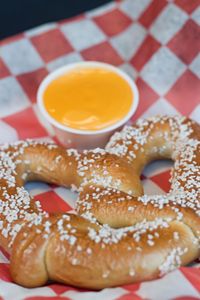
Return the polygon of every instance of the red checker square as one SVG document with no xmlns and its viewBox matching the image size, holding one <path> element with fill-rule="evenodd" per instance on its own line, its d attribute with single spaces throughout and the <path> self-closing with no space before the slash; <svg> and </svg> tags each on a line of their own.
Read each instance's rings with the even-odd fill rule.
<svg viewBox="0 0 200 300">
<path fill-rule="evenodd" d="M 59 284 L 50 284 L 48 287 L 52 289 L 55 293 L 61 296 L 62 296 L 62 294 L 68 291 L 75 291 L 83 293 L 87 292 L 91 292 L 91 289 L 81 288 L 65 285 Z"/>
<path fill-rule="evenodd" d="M 133 292 L 126 294 L 121 296 L 121 297 L 115 299 L 118 300 L 142 300 L 142 298 L 134 293 L 131 293 Z"/>
<path fill-rule="evenodd" d="M 195 57 L 200 51 L 200 27 L 192 20 L 188 20 L 181 30 L 169 41 L 168 46 L 179 58 L 187 64 L 190 64 Z"/>
<path fill-rule="evenodd" d="M 33 44 L 45 62 L 48 62 L 56 58 L 65 54 L 67 54 L 73 51 L 73 49 L 71 45 L 66 39 L 62 33 L 59 29 L 54 29 L 36 36 L 32 37 L 31 40 Z"/>
<path fill-rule="evenodd" d="M 130 62 L 139 72 L 145 64 L 151 57 L 159 48 L 160 47 L 160 43 L 156 41 L 153 37 L 149 35 L 146 38 Z"/>
<path fill-rule="evenodd" d="M 169 181 L 171 177 L 170 171 L 165 171 L 167 172 L 163 172 L 149 178 L 153 181 L 153 182 L 157 184 L 161 189 L 167 193 L 168 192 L 169 192 L 171 185 Z"/>
<path fill-rule="evenodd" d="M 101 29 L 109 36 L 113 36 L 120 33 L 121 32 L 127 28 L 132 22 L 132 20 L 126 15 L 121 11 L 118 9 L 117 9 L 112 10 L 112 11 L 97 17 L 94 17 L 94 20 Z"/>
<path fill-rule="evenodd" d="M 12 282 L 12 280 L 10 274 L 9 268 L 9 264 L 1 263 L 0 264 L 0 279 L 7 282 Z"/>
<path fill-rule="evenodd" d="M 200 299 L 198 296 L 198 298 L 194 296 L 184 295 L 186 296 L 179 296 L 171 299 L 174 300 L 199 300 Z"/>
<path fill-rule="evenodd" d="M 57 295 L 61 295 L 61 294 L 70 290 L 74 290 L 74 288 L 72 287 L 60 284 L 52 284 L 47 287 L 51 288 Z"/>
<path fill-rule="evenodd" d="M 150 26 L 160 13 L 167 4 L 167 2 L 166 0 L 162 0 L 156 1 L 158 0 L 153 0 L 151 3 L 140 17 L 139 20 L 140 23 L 147 28 L 151 27 Z"/>
<path fill-rule="evenodd" d="M 92 291 L 91 290 L 83 288 L 79 288 L 71 286 L 59 284 L 52 284 L 48 286 L 50 288 L 58 295 L 62 296 L 62 294 L 68 291 L 75 291 L 83 293 L 88 292 Z"/>
<path fill-rule="evenodd" d="M 181 271 L 187 279 L 196 289 L 200 294 L 200 268 L 191 268 L 181 267 L 180 269 Z"/>
<path fill-rule="evenodd" d="M 189 115 L 200 102 L 199 98 L 200 92 L 200 79 L 189 70 L 186 70 L 183 74 L 176 82 L 172 88 L 170 90 L 165 97 L 178 111 L 184 115 Z"/>
<path fill-rule="evenodd" d="M 134 283 L 136 284 L 123 285 L 123 288 L 130 292 L 137 292 L 135 291 L 139 290 L 141 284 L 139 283 Z"/>
<path fill-rule="evenodd" d="M 10 75 L 10 73 L 8 69 L 1 58 L 0 59 L 0 79 L 1 79 Z"/>
<path fill-rule="evenodd" d="M 159 96 L 158 95 L 151 87 L 140 78 L 138 78 L 136 82 L 137 86 L 139 90 L 139 95 L 140 99 L 138 107 L 132 119 L 132 121 L 134 121 L 138 119 L 154 102 L 156 102 Z"/>
<path fill-rule="evenodd" d="M 39 85 L 43 79 L 48 73 L 46 69 L 44 68 L 42 68 L 35 71 L 28 73 L 20 75 L 19 75 L 16 77 L 25 91 L 29 98 L 33 103 L 36 102 L 36 96 Z"/>
<path fill-rule="evenodd" d="M 41 205 L 43 210 L 49 213 L 53 213 L 66 212 L 72 209 L 71 208 L 62 198 L 61 198 L 55 193 L 52 191 L 47 191 L 49 192 L 42 193 L 35 196 L 35 199 L 40 201 Z"/>
<path fill-rule="evenodd" d="M 184 10 L 188 13 L 190 14 L 191 13 L 200 5 L 200 1 L 198 0 L 175 0 L 175 3 Z"/>
<path fill-rule="evenodd" d="M 94 60 L 112 64 L 117 66 L 123 63 L 123 61 L 122 59 L 111 45 L 107 42 L 102 42 L 104 43 L 99 44 L 87 49 L 82 51 L 81 54 L 85 60 Z"/>
<path fill-rule="evenodd" d="M 43 137 L 48 135 L 46 131 L 39 122 L 32 108 L 33 107 L 30 107 L 13 115 L 8 116 L 4 118 L 3 119 L 3 120 L 17 130 L 20 139 L 32 138 Z"/>
</svg>

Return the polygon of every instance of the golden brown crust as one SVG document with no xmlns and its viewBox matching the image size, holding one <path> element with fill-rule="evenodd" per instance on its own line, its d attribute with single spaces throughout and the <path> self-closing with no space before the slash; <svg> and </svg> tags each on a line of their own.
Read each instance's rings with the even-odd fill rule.
<svg viewBox="0 0 200 300">
<path fill-rule="evenodd" d="M 72 149 L 66 150 L 56 145 L 42 142 L 28 141 L 2 146 L 0 156 L 0 245 L 11 253 L 11 273 L 15 282 L 24 286 L 31 287 L 43 285 L 49 279 L 77 286 L 96 289 L 152 279 L 161 276 L 179 266 L 187 264 L 199 256 L 200 232 L 200 176 L 200 128 L 198 124 L 184 117 L 168 117 L 162 116 L 139 121 L 134 126 L 127 126 L 119 133 L 114 134 L 105 150 L 97 149 L 80 153 Z M 79 190 L 79 198 L 77 202 L 77 209 L 78 215 L 66 214 L 50 215 L 42 211 L 38 202 L 34 202 L 23 186 L 24 182 L 33 179 L 42 180 Z M 170 157 L 175 161 L 171 179 L 171 188 L 168 194 L 151 196 L 143 195 L 143 189 L 139 177 L 141 170 L 150 160 Z"/>
</svg>

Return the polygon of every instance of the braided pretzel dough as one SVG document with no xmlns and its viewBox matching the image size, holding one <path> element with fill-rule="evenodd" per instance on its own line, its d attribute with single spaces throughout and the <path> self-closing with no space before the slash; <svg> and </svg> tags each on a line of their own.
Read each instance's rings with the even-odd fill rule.
<svg viewBox="0 0 200 300">
<path fill-rule="evenodd" d="M 11 274 L 14 281 L 24 286 L 33 287 L 45 284 L 48 279 L 76 286 L 97 289 L 152 279 L 161 276 L 179 266 L 188 264 L 199 256 L 200 234 L 200 204 L 199 200 L 200 192 L 200 127 L 194 122 L 183 117 L 156 117 L 137 122 L 135 126 L 127 126 L 120 132 L 113 135 L 105 150 L 97 149 L 80 153 L 75 150 L 66 150 L 54 144 L 32 141 L 18 142 L 12 145 L 1 146 L 0 158 L 0 245 L 11 254 Z M 70 214 L 58 214 L 50 215 L 41 210 L 39 203 L 33 200 L 23 186 L 26 180 L 40 180 L 65 186 L 77 187 L 79 194 L 77 205 L 78 215 Z M 171 180 L 171 189 L 168 194 L 151 196 L 143 195 L 143 190 L 139 177 L 142 169 L 149 161 L 162 158 L 170 158 L 174 160 L 174 167 Z"/>
</svg>

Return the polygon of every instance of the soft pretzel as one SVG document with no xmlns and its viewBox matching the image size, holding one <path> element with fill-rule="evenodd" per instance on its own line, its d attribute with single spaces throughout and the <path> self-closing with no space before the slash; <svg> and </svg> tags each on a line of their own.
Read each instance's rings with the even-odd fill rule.
<svg viewBox="0 0 200 300">
<path fill-rule="evenodd" d="M 28 287 L 36 287 L 44 284 L 49 280 L 55 281 L 86 288 L 98 289 L 152 279 L 161 276 L 177 267 L 188 264 L 199 257 L 200 229 L 200 126 L 191 120 L 184 117 L 172 117 L 162 116 L 139 121 L 135 125 L 124 127 L 122 131 L 114 134 L 105 150 L 97 149 L 80 153 L 73 149 L 67 150 L 54 144 L 36 141 L 27 141 L 1 146 L 0 157 L 0 245 L 11 254 L 11 262 L 10 266 L 12 278 L 16 283 Z M 79 191 L 79 197 L 77 201 L 77 214 L 48 214 L 42 210 L 39 203 L 33 200 L 23 186 L 27 180 L 40 180 L 65 186 L 75 188 Z M 171 189 L 167 195 L 143 195 L 143 189 L 139 177 L 143 168 L 150 160 L 168 158 L 174 160 L 174 167 L 171 179 Z"/>
</svg>

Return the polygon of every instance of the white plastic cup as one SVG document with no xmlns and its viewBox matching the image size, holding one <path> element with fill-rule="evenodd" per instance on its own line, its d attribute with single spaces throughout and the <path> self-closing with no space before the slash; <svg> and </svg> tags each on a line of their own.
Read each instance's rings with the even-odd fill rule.
<svg viewBox="0 0 200 300">
<path fill-rule="evenodd" d="M 41 83 L 38 90 L 37 97 L 37 103 L 40 111 L 42 115 L 47 122 L 51 124 L 55 132 L 57 138 L 62 145 L 68 148 L 75 148 L 80 150 L 89 149 L 93 149 L 99 147 L 104 148 L 109 138 L 116 130 L 120 128 L 132 117 L 136 110 L 139 102 L 139 94 L 138 89 L 131 77 L 121 70 L 109 64 L 99 62 L 91 61 L 87 62 L 81 62 L 69 64 L 58 69 L 48 75 Z M 85 130 L 80 130 L 76 129 L 63 125 L 54 119 L 47 111 L 44 105 L 44 100 L 43 98 L 44 92 L 49 84 L 55 79 L 60 76 L 80 67 L 83 68 L 101 68 L 110 70 L 114 72 L 126 80 L 132 90 L 133 94 L 133 100 L 130 109 L 126 115 L 119 121 L 110 126 L 107 127 L 100 130 L 93 131 Z"/>
</svg>

